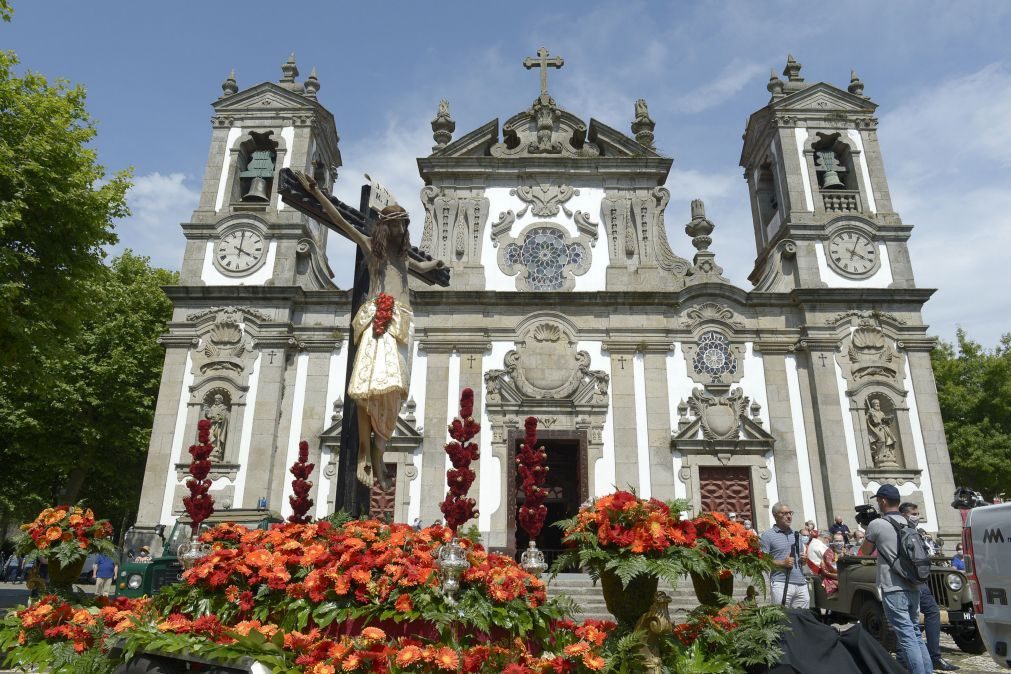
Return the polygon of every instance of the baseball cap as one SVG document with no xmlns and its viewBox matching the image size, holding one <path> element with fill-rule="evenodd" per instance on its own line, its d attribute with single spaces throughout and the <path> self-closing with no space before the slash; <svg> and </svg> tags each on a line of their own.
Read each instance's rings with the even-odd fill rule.
<svg viewBox="0 0 1011 674">
<path fill-rule="evenodd" d="M 900 494 L 896 486 L 889 484 L 881 485 L 874 496 L 883 498 L 891 502 L 896 502 L 900 500 Z"/>
</svg>

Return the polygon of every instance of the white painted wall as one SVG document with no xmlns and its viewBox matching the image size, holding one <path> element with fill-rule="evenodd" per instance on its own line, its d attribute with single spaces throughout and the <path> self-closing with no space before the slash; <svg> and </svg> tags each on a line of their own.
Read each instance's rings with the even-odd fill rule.
<svg viewBox="0 0 1011 674">
<path fill-rule="evenodd" d="M 413 342 L 413 361 L 408 401 L 412 399 L 416 402 L 416 417 L 419 421 L 418 431 L 423 431 L 424 416 L 427 384 L 427 354 L 420 350 L 419 343 Z M 423 443 L 412 452 L 412 463 L 417 472 L 417 477 L 410 482 L 408 487 L 409 501 L 407 516 L 407 522 L 413 524 L 414 520 L 420 516 L 422 493 Z"/>
<path fill-rule="evenodd" d="M 907 357 L 904 369 L 903 387 L 908 393 L 909 414 L 912 430 L 914 451 L 917 464 L 921 469 L 920 486 L 924 501 L 922 505 L 927 516 L 927 520 L 923 525 L 926 530 L 936 532 L 938 527 L 938 518 L 936 510 L 930 473 L 930 466 L 926 456 L 925 445 L 922 428 L 919 418 L 917 401 Z"/>
<path fill-rule="evenodd" d="M 481 532 L 491 531 L 491 516 L 501 507 L 502 501 L 503 470 L 500 459 L 493 456 L 492 441 L 492 427 L 486 404 L 481 405 L 482 414 L 481 421 L 482 430 L 478 437 L 480 456 L 479 462 L 478 527 Z M 500 366 L 503 362 L 506 354 L 515 347 L 514 341 L 492 341 L 490 353 L 483 358 L 484 372 Z"/>
<path fill-rule="evenodd" d="M 668 352 L 666 359 L 667 373 L 667 386 L 671 429 L 676 433 L 679 417 L 676 409 L 682 400 L 687 400 L 691 395 L 692 389 L 697 385 L 688 377 L 687 366 L 682 349 L 679 344 L 674 344 L 672 350 Z M 680 480 L 679 473 L 684 463 L 680 452 L 674 451 L 673 456 L 675 498 L 682 499 L 687 498 L 687 486 Z"/>
<path fill-rule="evenodd" d="M 808 137 L 808 129 L 804 128 L 796 128 L 795 131 L 796 144 L 804 190 L 805 204 L 808 212 L 814 212 L 814 204 L 812 187 L 804 152 L 804 147 Z"/>
<path fill-rule="evenodd" d="M 179 463 L 186 434 L 185 428 L 190 388 L 193 384 L 192 363 L 191 355 L 188 351 L 185 363 L 177 410 L 177 415 L 171 445 L 170 460 L 167 468 L 165 488 L 163 496 L 163 505 L 159 522 L 169 527 L 175 523 L 176 519 L 172 512 L 173 499 L 176 486 L 180 483 L 177 479 L 175 466 Z"/>
<path fill-rule="evenodd" d="M 222 158 L 222 163 L 215 203 L 215 212 L 219 212 L 223 206 L 225 194 L 227 190 L 231 156 L 231 151 L 235 143 L 242 134 L 242 127 L 231 127 L 228 133 Z"/>
<path fill-rule="evenodd" d="M 639 497 L 646 499 L 651 498 L 651 484 L 648 430 L 647 421 L 644 355 L 640 351 L 633 356 L 633 388 L 635 399 L 636 437 L 639 489 Z"/>
<path fill-rule="evenodd" d="M 615 457 L 615 446 L 613 416 L 613 386 L 608 386 L 608 409 L 601 435 L 603 447 L 602 457 L 596 461 L 594 468 L 594 478 L 593 493 L 594 497 L 604 496 L 615 491 L 616 476 Z M 590 368 L 604 371 L 611 377 L 611 363 L 609 353 L 603 350 L 603 345 L 601 341 L 580 341 L 577 345 L 577 350 L 586 351 L 591 357 Z"/>
<path fill-rule="evenodd" d="M 851 412 L 849 408 L 849 400 L 846 394 L 847 384 L 840 366 L 833 358 L 833 365 L 836 375 L 840 409 L 843 421 L 843 427 L 849 467 L 849 476 L 851 481 L 855 503 L 865 503 L 863 493 L 864 489 L 857 472 L 860 467 L 856 438 L 856 433 Z"/>
<path fill-rule="evenodd" d="M 816 520 L 816 510 L 813 489 L 815 477 L 811 469 L 810 452 L 801 394 L 799 373 L 797 365 L 796 355 L 788 353 L 785 357 L 785 365 L 792 426 L 794 435 L 802 503 L 804 521 Z"/>
<path fill-rule="evenodd" d="M 760 418 L 764 420 L 763 426 L 768 432 L 770 426 L 768 410 L 768 399 L 763 356 L 759 353 L 755 352 L 753 342 L 746 342 L 745 346 L 746 350 L 742 365 L 744 374 L 738 385 L 751 400 L 761 406 Z M 773 452 L 768 452 L 765 456 L 766 466 L 771 476 L 766 490 L 767 496 L 770 500 L 770 505 L 778 501 L 779 497 L 775 460 Z M 757 492 L 758 485 L 753 485 L 753 493 Z M 752 417 L 748 409 L 748 418 Z"/>
<path fill-rule="evenodd" d="M 835 288 L 888 288 L 893 282 L 890 261 L 887 248 L 884 243 L 878 243 L 878 252 L 881 260 L 878 270 L 872 275 L 864 279 L 851 279 L 839 274 L 828 265 L 826 254 L 823 242 L 819 241 L 815 246 L 816 257 L 821 281 L 826 283 L 828 287 Z"/>
<path fill-rule="evenodd" d="M 323 422 L 319 432 L 325 430 L 331 423 L 333 404 L 343 393 L 347 363 L 348 340 L 344 340 L 338 349 L 332 351 L 329 362 L 326 399 L 330 413 L 323 416 Z M 318 478 L 315 496 L 316 519 L 329 516 L 327 501 L 331 487 L 331 480 L 324 473 L 324 467 L 329 463 L 331 451 L 328 447 L 322 450 L 318 469 Z"/>
<path fill-rule="evenodd" d="M 872 214 L 876 213 L 876 202 L 873 190 L 861 135 L 858 129 L 847 129 L 847 135 L 853 143 L 855 147 L 859 152 L 859 168 L 866 188 L 863 193 L 866 197 L 867 203 L 869 210 Z"/>
<path fill-rule="evenodd" d="M 579 194 L 572 197 L 565 205 L 571 212 L 582 211 L 588 213 L 592 222 L 598 223 L 598 240 L 594 246 L 586 248 L 591 257 L 591 267 L 583 276 L 575 276 L 575 291 L 585 292 L 605 290 L 606 284 L 606 270 L 608 263 L 608 254 L 605 234 L 599 225 L 601 202 L 605 195 L 604 190 L 598 187 L 577 187 Z M 490 223 L 496 221 L 501 213 L 511 209 L 515 214 L 527 205 L 517 197 L 509 195 L 510 187 L 490 187 L 485 190 L 485 195 L 489 200 L 489 224 L 484 234 L 481 262 L 485 269 L 486 290 L 516 292 L 516 276 L 509 276 L 502 272 L 497 263 L 498 249 L 491 242 Z M 508 235 L 515 238 L 526 227 L 537 222 L 549 222 L 557 225 L 574 239 L 579 233 L 574 221 L 561 210 L 553 217 L 534 216 L 528 208 L 526 215 L 517 218 Z M 500 237 L 498 246 L 506 245 Z"/>
<path fill-rule="evenodd" d="M 273 276 L 277 246 L 276 240 L 269 240 L 268 248 L 264 262 L 261 267 L 251 274 L 243 276 L 231 276 L 223 274 L 214 266 L 213 261 L 215 241 L 207 241 L 201 276 L 201 280 L 207 285 L 226 286 L 255 285 L 262 285 Z"/>
<path fill-rule="evenodd" d="M 286 459 L 282 467 L 287 477 L 287 469 L 297 461 L 298 451 L 298 444 L 302 438 L 302 428 L 308 369 L 309 353 L 303 352 L 297 355 L 290 428 L 287 443 Z M 280 514 L 285 518 L 293 512 L 288 499 L 293 493 L 291 479 L 286 479 L 284 485 L 280 507 Z M 275 508 L 279 504 L 274 504 Z"/>
</svg>

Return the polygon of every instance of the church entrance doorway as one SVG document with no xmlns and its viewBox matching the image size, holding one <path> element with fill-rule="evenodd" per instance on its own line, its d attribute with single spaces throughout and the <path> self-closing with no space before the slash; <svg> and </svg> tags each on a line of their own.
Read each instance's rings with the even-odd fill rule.
<svg viewBox="0 0 1011 674">
<path fill-rule="evenodd" d="M 735 513 L 739 521 L 746 519 L 754 522 L 750 467 L 700 466 L 699 471 L 701 506 L 702 512 Z"/>
<path fill-rule="evenodd" d="M 545 523 L 537 539 L 538 548 L 544 552 L 546 561 L 550 565 L 562 550 L 562 532 L 551 524 L 560 520 L 573 517 L 581 506 L 589 497 L 589 489 L 587 453 L 587 436 L 585 431 L 547 430 L 538 430 L 538 444 L 544 446 L 547 456 L 548 473 L 545 485 L 548 495 L 544 503 L 548 511 Z M 529 537 L 518 525 L 517 508 L 523 504 L 524 497 L 516 467 L 515 458 L 523 439 L 523 430 L 512 430 L 509 435 L 508 479 L 507 490 L 509 497 L 507 530 L 513 533 L 511 551 L 518 562 L 521 553 L 528 547 Z"/>
</svg>

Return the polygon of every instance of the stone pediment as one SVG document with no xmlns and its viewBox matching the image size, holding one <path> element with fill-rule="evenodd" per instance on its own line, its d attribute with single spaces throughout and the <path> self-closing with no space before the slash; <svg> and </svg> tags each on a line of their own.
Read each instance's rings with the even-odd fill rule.
<svg viewBox="0 0 1011 674">
<path fill-rule="evenodd" d="M 588 139 L 599 148 L 602 156 L 611 157 L 662 157 L 662 155 L 642 145 L 633 138 L 591 117 L 588 134 Z"/>
<path fill-rule="evenodd" d="M 671 433 L 671 448 L 682 453 L 705 453 L 716 450 L 730 450 L 739 453 L 753 453 L 764 454 L 773 448 L 776 439 L 763 427 L 760 417 L 760 406 L 751 403 L 740 387 L 725 395 L 713 394 L 697 387 L 689 398 L 678 405 L 679 418 L 677 429 Z M 688 417 L 689 409 L 693 416 Z"/>
<path fill-rule="evenodd" d="M 847 92 L 829 84 L 822 82 L 810 86 L 777 100 L 770 104 L 771 108 L 777 111 L 791 110 L 802 111 L 828 111 L 857 112 L 867 114 L 872 113 L 878 106 L 867 98 Z"/>
<path fill-rule="evenodd" d="M 411 399 L 406 403 L 402 412 L 397 419 L 393 435 L 387 444 L 386 452 L 412 452 L 421 445 L 423 439 L 422 428 L 417 425 L 416 412 L 416 403 Z M 333 406 L 334 411 L 329 426 L 321 432 L 319 437 L 321 445 L 336 449 L 340 447 L 343 421 L 343 399 L 338 399 Z M 338 456 L 336 450 L 331 457 Z"/>
<path fill-rule="evenodd" d="M 249 88 L 219 99 L 211 105 L 217 113 L 243 112 L 259 109 L 293 109 L 318 111 L 326 111 L 318 103 L 300 94 L 291 91 L 271 82 L 264 82 Z"/>
<path fill-rule="evenodd" d="M 499 141 L 498 130 L 499 121 L 497 118 L 492 120 L 434 152 L 429 156 L 436 157 L 457 157 L 488 156 L 491 147 Z"/>
<path fill-rule="evenodd" d="M 587 142 L 587 126 L 579 117 L 555 105 L 550 97 L 546 102 L 538 98 L 531 108 L 508 119 L 502 126 L 502 141 L 492 146 L 490 152 L 493 157 L 521 157 L 538 156 L 577 157 L 590 158 L 600 156 L 600 150 L 595 143 Z"/>
</svg>

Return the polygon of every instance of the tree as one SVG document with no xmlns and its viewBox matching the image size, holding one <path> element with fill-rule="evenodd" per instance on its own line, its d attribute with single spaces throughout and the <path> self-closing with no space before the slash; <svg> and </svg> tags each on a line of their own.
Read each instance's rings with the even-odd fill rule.
<svg viewBox="0 0 1011 674">
<path fill-rule="evenodd" d="M 1011 333 L 1005 334 L 992 352 L 968 338 L 964 330 L 958 329 L 955 346 L 944 341 L 931 353 L 941 410 L 956 483 L 976 489 L 989 498 L 1011 489 Z"/>
<path fill-rule="evenodd" d="M 17 363 L 20 372 L 43 384 L 46 371 L 32 366 L 63 349 L 84 318 L 95 309 L 89 281 L 102 275 L 103 247 L 116 242 L 113 221 L 127 214 L 125 194 L 129 186 L 128 171 L 107 179 L 103 167 L 97 163 L 95 150 L 87 146 L 97 133 L 85 109 L 85 89 L 61 81 L 51 84 L 43 76 L 29 71 L 20 77 L 14 72 L 19 60 L 13 52 L 0 52 L 0 367 Z M 10 4 L 0 0 L 0 17 L 10 19 Z"/>
<path fill-rule="evenodd" d="M 160 286 L 178 283 L 177 273 L 150 267 L 148 259 L 127 251 L 88 282 L 83 291 L 91 297 L 96 312 L 84 320 L 80 331 L 59 354 L 43 356 L 40 365 L 48 372 L 50 385 L 41 390 L 23 377 L 0 377 L 0 465 L 4 466 L 5 479 L 0 484 L 0 514 L 20 519 L 55 501 L 71 502 L 84 497 L 96 511 L 116 524 L 134 512 L 139 499 L 155 405 L 165 353 L 157 341 L 171 316 L 172 305 Z"/>
</svg>

